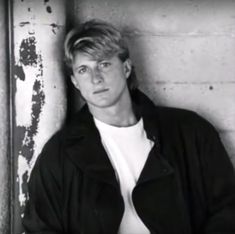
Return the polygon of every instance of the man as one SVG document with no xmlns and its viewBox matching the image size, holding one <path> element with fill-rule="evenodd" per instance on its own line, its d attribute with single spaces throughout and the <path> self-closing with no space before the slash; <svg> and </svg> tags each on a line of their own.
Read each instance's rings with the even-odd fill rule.
<svg viewBox="0 0 235 234">
<path fill-rule="evenodd" d="M 133 71 L 128 49 L 119 31 L 110 24 L 92 20 L 69 32 L 65 41 L 65 55 L 72 82 L 79 91 L 86 102 L 85 106 L 77 113 L 71 123 L 59 132 L 46 144 L 33 169 L 29 184 L 29 198 L 23 221 L 26 233 L 55 234 L 93 234 L 97 233 L 144 234 L 151 233 L 170 234 L 235 233 L 235 177 L 233 168 L 215 130 L 212 125 L 191 111 L 162 107 L 157 107 L 133 85 Z"/>
</svg>

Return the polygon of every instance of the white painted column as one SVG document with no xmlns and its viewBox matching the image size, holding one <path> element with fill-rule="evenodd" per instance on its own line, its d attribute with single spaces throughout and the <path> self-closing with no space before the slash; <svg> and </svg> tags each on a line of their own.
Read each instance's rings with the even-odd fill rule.
<svg viewBox="0 0 235 234">
<path fill-rule="evenodd" d="M 65 0 L 42 0 L 38 1 L 28 0 L 13 0 L 13 41 L 14 45 L 13 92 L 13 100 L 14 104 L 13 111 L 13 151 L 15 164 L 14 167 L 14 202 L 12 233 L 17 234 L 23 232 L 21 225 L 21 221 L 27 197 L 27 184 L 30 174 L 36 159 L 46 141 L 60 128 L 64 121 L 66 110 L 66 97 L 65 78 L 63 72 L 63 42 L 65 30 Z"/>
</svg>

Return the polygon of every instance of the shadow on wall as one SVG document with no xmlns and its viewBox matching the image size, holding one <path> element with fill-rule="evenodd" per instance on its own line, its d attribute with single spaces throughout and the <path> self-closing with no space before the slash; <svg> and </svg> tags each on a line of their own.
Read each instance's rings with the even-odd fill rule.
<svg viewBox="0 0 235 234">
<path fill-rule="evenodd" d="M 145 43 L 141 40 L 138 39 L 144 35 L 136 28 L 132 26 L 124 25 L 122 29 L 124 37 L 126 38 L 130 53 L 130 57 L 132 61 L 135 70 L 138 87 L 141 91 L 142 91 L 153 101 L 156 100 L 161 100 L 161 98 L 159 94 L 153 91 L 156 89 L 152 83 L 150 69 L 148 69 L 149 65 L 148 62 L 149 56 L 157 56 L 157 51 L 155 51 L 153 55 L 146 53 L 148 50 Z M 158 61 L 156 58 L 154 66 L 155 72 L 155 79 L 157 80 L 159 79 L 158 68 Z M 158 103 L 155 101 L 155 105 L 156 104 Z"/>
</svg>

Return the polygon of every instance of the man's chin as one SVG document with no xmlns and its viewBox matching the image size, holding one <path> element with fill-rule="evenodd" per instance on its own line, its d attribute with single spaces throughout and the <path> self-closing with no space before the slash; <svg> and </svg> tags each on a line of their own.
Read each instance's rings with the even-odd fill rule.
<svg viewBox="0 0 235 234">
<path fill-rule="evenodd" d="M 109 100 L 107 100 L 109 99 L 98 102 L 87 103 L 90 108 L 94 108 L 103 109 L 108 108 L 114 106 L 114 102 L 111 102 L 110 98 Z"/>
</svg>

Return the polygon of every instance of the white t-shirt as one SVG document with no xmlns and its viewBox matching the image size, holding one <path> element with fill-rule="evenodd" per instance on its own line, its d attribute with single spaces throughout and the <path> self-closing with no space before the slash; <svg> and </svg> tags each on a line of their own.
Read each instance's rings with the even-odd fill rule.
<svg viewBox="0 0 235 234">
<path fill-rule="evenodd" d="M 124 127 L 118 127 L 104 123 L 99 120 L 94 118 L 95 124 L 98 129 L 102 139 L 102 143 L 108 155 L 116 174 L 118 180 L 120 185 L 122 195 L 124 200 L 125 208 L 124 214 L 119 228 L 119 234 L 150 234 L 150 232 L 141 220 L 135 210 L 132 199 L 132 192 L 134 188 L 142 170 L 147 159 L 149 153 L 154 143 L 146 137 L 146 133 L 143 126 L 143 121 L 141 118 L 134 126 Z"/>
</svg>

